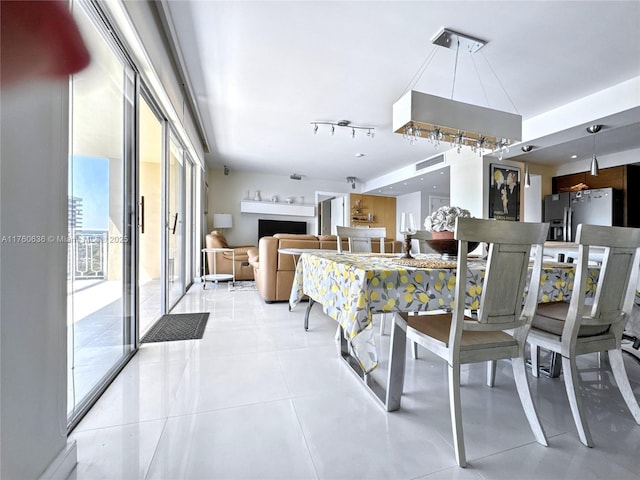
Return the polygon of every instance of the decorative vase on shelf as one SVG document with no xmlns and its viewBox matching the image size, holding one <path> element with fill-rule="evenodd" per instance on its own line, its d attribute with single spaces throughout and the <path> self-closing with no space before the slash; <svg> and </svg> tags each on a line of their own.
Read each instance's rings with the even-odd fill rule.
<svg viewBox="0 0 640 480">
<path fill-rule="evenodd" d="M 256 201 L 261 201 L 260 191 L 258 189 L 255 194 L 254 199 Z"/>
</svg>

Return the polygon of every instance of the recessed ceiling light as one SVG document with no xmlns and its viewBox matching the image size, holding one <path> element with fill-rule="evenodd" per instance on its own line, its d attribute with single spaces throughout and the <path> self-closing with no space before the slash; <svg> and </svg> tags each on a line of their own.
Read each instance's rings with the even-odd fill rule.
<svg viewBox="0 0 640 480">
<path fill-rule="evenodd" d="M 422 181 L 425 179 L 422 177 L 419 179 Z"/>
<path fill-rule="evenodd" d="M 569 158 L 574 159 L 578 158 L 578 155 L 576 154 L 574 154 Z"/>
<path fill-rule="evenodd" d="M 404 182 L 403 185 L 405 185 L 405 186 L 409 184 L 406 182 Z"/>
<path fill-rule="evenodd" d="M 365 155 L 364 153 L 356 153 L 355 156 L 359 158 L 362 157 L 366 156 Z"/>
<path fill-rule="evenodd" d="M 437 189 L 437 186 L 435 185 L 434 184 L 433 189 Z"/>
<path fill-rule="evenodd" d="M 445 172 L 442 170 L 440 172 L 441 175 L 444 175 Z"/>
</svg>

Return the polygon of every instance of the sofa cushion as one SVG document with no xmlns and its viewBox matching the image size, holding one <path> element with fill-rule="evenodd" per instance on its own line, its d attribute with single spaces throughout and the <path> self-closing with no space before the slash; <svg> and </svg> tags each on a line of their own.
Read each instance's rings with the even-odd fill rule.
<svg viewBox="0 0 640 480">
<path fill-rule="evenodd" d="M 276 238 L 283 240 L 284 239 L 307 240 L 311 240 L 317 242 L 318 238 L 314 235 L 300 234 L 285 234 L 279 233 L 272 236 Z"/>
</svg>

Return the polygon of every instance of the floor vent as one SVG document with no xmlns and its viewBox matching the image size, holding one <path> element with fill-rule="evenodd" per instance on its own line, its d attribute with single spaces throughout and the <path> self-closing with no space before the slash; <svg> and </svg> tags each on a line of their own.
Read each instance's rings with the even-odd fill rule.
<svg viewBox="0 0 640 480">
<path fill-rule="evenodd" d="M 418 171 L 437 164 L 444 163 L 445 159 L 444 154 L 440 154 L 436 156 L 423 161 L 416 164 L 416 171 Z"/>
</svg>

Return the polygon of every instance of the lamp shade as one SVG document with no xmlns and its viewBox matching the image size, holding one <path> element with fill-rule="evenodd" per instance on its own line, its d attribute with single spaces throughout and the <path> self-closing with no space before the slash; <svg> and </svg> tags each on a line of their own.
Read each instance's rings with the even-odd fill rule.
<svg viewBox="0 0 640 480">
<path fill-rule="evenodd" d="M 409 91 L 393 105 L 393 132 L 402 133 L 408 125 L 417 125 L 424 130 L 432 130 L 437 125 L 446 136 L 454 136 L 459 132 L 464 132 L 466 136 L 477 139 L 484 135 L 491 144 L 496 144 L 502 138 L 513 141 L 522 139 L 522 121 L 520 115 L 478 106 L 444 98 L 416 91 Z"/>
<path fill-rule="evenodd" d="M 224 213 L 213 213 L 213 228 L 233 228 L 232 214 Z"/>
</svg>

